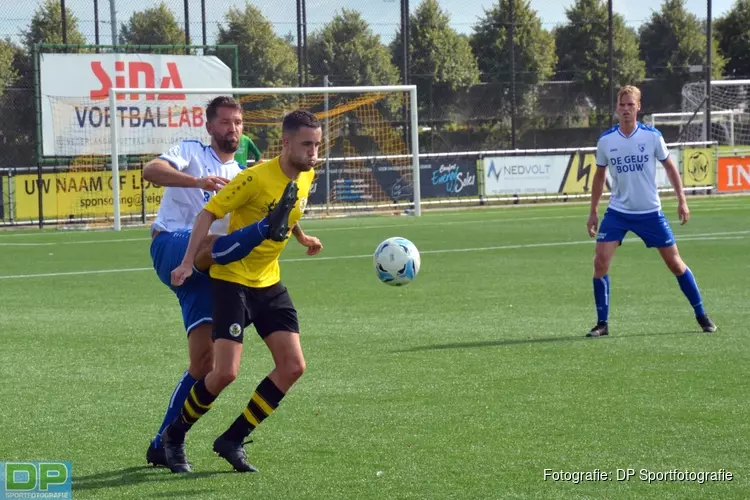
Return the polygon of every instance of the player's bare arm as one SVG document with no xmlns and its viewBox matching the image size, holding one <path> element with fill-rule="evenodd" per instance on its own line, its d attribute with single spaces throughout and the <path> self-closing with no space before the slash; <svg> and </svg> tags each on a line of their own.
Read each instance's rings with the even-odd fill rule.
<svg viewBox="0 0 750 500">
<path fill-rule="evenodd" d="M 199 214 L 196 218 L 185 255 L 180 266 L 173 270 L 171 274 L 171 281 L 173 286 L 180 286 L 192 275 L 195 258 L 207 235 L 212 223 L 216 220 L 216 216 L 212 213 L 204 209 Z"/>
<path fill-rule="evenodd" d="M 678 201 L 678 215 L 682 224 L 684 224 L 690 219 L 690 214 L 682 184 L 681 177 L 679 172 L 671 157 L 669 157 L 661 163 L 664 167 L 668 178 L 673 188 Z"/>
<path fill-rule="evenodd" d="M 230 180 L 219 176 L 209 176 L 198 178 L 180 171 L 161 158 L 156 158 L 147 163 L 143 170 L 143 178 L 148 181 L 159 186 L 170 187 L 179 187 L 198 188 L 207 191 L 218 191 Z"/>
<path fill-rule="evenodd" d="M 590 237 L 594 237 L 596 234 L 598 226 L 598 205 L 603 193 L 606 180 L 606 168 L 597 167 L 592 181 L 591 204 L 590 214 L 587 223 L 587 229 Z"/>
<path fill-rule="evenodd" d="M 303 231 L 299 223 L 294 225 L 292 229 L 292 233 L 300 244 L 308 248 L 306 254 L 311 256 L 317 254 L 323 250 L 323 246 L 320 240 L 316 237 L 308 235 Z"/>
</svg>

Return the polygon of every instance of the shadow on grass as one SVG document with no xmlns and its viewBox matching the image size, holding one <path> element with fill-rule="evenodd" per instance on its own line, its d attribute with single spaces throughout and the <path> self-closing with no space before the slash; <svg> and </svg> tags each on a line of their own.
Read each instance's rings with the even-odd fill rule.
<svg viewBox="0 0 750 500">
<path fill-rule="evenodd" d="M 211 471 L 182 474 L 173 474 L 166 468 L 157 468 L 149 466 L 136 466 L 82 476 L 74 477 L 72 484 L 73 491 L 80 491 L 104 489 L 150 483 L 168 482 L 186 480 L 191 480 L 226 474 L 236 474 L 234 470 Z M 184 498 L 178 493 L 163 493 L 163 497 L 174 496 Z"/>
<path fill-rule="evenodd" d="M 461 342 L 413 347 L 411 348 L 392 351 L 399 353 L 436 350 L 459 349 L 491 347 L 532 344 L 579 341 L 596 342 L 618 340 L 623 340 L 635 337 L 648 337 L 666 335 L 705 335 L 692 330 L 693 331 L 683 330 L 685 331 L 656 332 L 628 334 L 619 336 L 615 335 L 596 338 L 588 338 L 583 335 L 569 336 L 545 337 L 525 339 L 501 339 L 470 342 Z"/>
</svg>

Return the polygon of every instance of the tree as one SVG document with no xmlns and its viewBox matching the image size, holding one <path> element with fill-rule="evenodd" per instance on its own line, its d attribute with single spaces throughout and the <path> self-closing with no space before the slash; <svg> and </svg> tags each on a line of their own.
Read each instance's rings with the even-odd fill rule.
<svg viewBox="0 0 750 500">
<path fill-rule="evenodd" d="M 186 43 L 184 31 L 177 22 L 173 14 L 163 2 L 157 6 L 133 13 L 127 24 L 122 24 L 119 38 L 120 44 L 141 45 L 182 45 Z"/>
<path fill-rule="evenodd" d="M 388 50 L 358 12 L 344 8 L 325 27 L 309 36 L 308 47 L 311 75 L 316 82 L 321 83 L 323 75 L 329 75 L 336 85 L 393 85 L 399 82 L 398 70 L 393 64 Z"/>
<path fill-rule="evenodd" d="M 11 148 L 6 147 L 9 140 L 8 133 L 12 134 L 12 130 L 15 124 L 12 119 L 13 99 L 16 93 L 10 87 L 18 80 L 18 74 L 13 64 L 18 51 L 16 46 L 7 40 L 0 40 L 0 108 L 4 111 L 0 119 L 0 153 L 0 166 L 8 166 L 12 165 L 13 161 Z"/>
<path fill-rule="evenodd" d="M 499 93 L 503 96 L 508 96 L 511 88 L 510 55 L 508 44 L 510 19 L 509 2 L 513 1 L 514 13 L 514 54 L 517 89 L 517 104 L 523 104 L 533 91 L 533 87 L 541 81 L 547 80 L 553 73 L 556 60 L 553 36 L 542 28 L 540 19 L 527 0 L 500 0 L 498 4 L 489 11 L 485 11 L 485 15 L 474 29 L 474 33 L 471 39 L 471 46 L 477 58 L 483 81 L 499 84 Z M 504 99 L 509 107 L 509 99 Z"/>
<path fill-rule="evenodd" d="M 225 24 L 218 27 L 217 44 L 233 44 L 238 46 L 238 80 L 240 87 L 268 87 L 271 94 L 273 87 L 282 87 L 297 86 L 297 62 L 294 50 L 288 39 L 277 36 L 270 21 L 264 17 L 259 9 L 247 2 L 243 10 L 231 7 L 225 16 Z M 278 127 L 257 126 L 257 127 L 246 126 L 245 133 L 249 134 L 258 147 L 263 151 L 279 140 L 280 134 Z M 261 108 L 267 112 L 271 108 L 280 113 L 287 109 L 289 100 L 278 96 L 272 99 L 244 103 L 245 110 L 250 111 Z M 216 55 L 234 70 L 234 60 L 224 50 Z"/>
<path fill-rule="evenodd" d="M 410 17 L 409 44 L 409 83 L 417 85 L 419 105 L 422 111 L 428 109 L 432 112 L 432 103 L 439 103 L 442 109 L 456 101 L 456 93 L 480 81 L 477 62 L 467 38 L 459 35 L 450 25 L 450 16 L 440 9 L 437 0 L 424 0 Z M 391 45 L 392 60 L 399 69 L 403 67 L 403 41 L 400 31 Z"/>
<path fill-rule="evenodd" d="M 609 111 L 610 94 L 609 89 L 608 12 L 606 3 L 602 0 L 576 0 L 575 4 L 565 11 L 569 22 L 554 31 L 558 58 L 558 77 L 563 80 L 573 80 L 577 88 L 592 100 L 596 108 L 595 115 L 599 123 L 606 119 Z M 645 75 L 645 66 L 639 55 L 638 39 L 635 31 L 627 27 L 622 16 L 614 13 L 613 20 L 614 84 L 616 88 L 629 84 L 640 84 Z"/>
<path fill-rule="evenodd" d="M 14 85 L 20 89 L 15 95 L 11 104 L 6 101 L 4 117 L 0 125 L 6 142 L 12 146 L 9 155 L 3 160 L 19 166 L 32 165 L 36 163 L 35 151 L 36 139 L 35 129 L 36 119 L 34 100 L 34 89 L 33 50 L 34 44 L 41 43 L 53 44 L 64 42 L 61 31 L 62 21 L 62 12 L 59 0 L 46 0 L 36 10 L 27 30 L 21 34 L 25 45 L 14 54 L 13 70 L 20 76 Z M 67 44 L 86 44 L 86 39 L 79 30 L 77 18 L 66 7 Z"/>
<path fill-rule="evenodd" d="M 475 27 L 471 42 L 472 49 L 477 57 L 482 81 L 492 84 L 491 90 L 484 92 L 481 112 L 486 115 L 486 109 L 495 110 L 495 116 L 510 116 L 511 96 L 511 53 L 509 49 L 510 1 L 513 1 L 514 21 L 514 52 L 516 89 L 515 94 L 515 103 L 517 107 L 517 114 L 530 117 L 525 126 L 532 126 L 531 122 L 538 118 L 534 110 L 534 98 L 538 94 L 537 84 L 550 78 L 553 74 L 556 61 L 555 42 L 551 34 L 542 28 L 542 24 L 536 12 L 531 8 L 528 0 L 500 0 L 496 6 L 486 12 Z M 496 130 L 488 136 L 487 141 L 492 142 L 494 148 L 509 135 L 509 123 L 497 120 L 494 126 Z"/>
<path fill-rule="evenodd" d="M 750 76 L 750 0 L 737 0 L 726 16 L 715 21 L 714 27 L 717 34 L 719 49 L 726 62 L 725 70 L 727 75 L 734 78 Z"/>
<path fill-rule="evenodd" d="M 661 103 L 660 109 L 664 111 L 680 109 L 682 87 L 691 80 L 690 66 L 701 66 L 705 63 L 706 49 L 706 38 L 701 21 L 693 14 L 689 13 L 685 7 L 685 0 L 665 0 L 660 11 L 652 14 L 651 19 L 640 27 L 640 46 L 641 56 L 645 62 L 647 75 L 662 82 L 660 94 L 650 96 L 651 101 Z M 712 44 L 712 78 L 722 77 L 725 62 L 718 52 L 718 43 L 714 40 Z M 703 79 L 703 72 L 698 76 Z"/>
<path fill-rule="evenodd" d="M 297 65 L 294 50 L 288 42 L 275 34 L 272 24 L 263 15 L 260 10 L 248 3 L 243 10 L 232 8 L 227 12 L 225 19 L 226 26 L 218 26 L 217 44 L 234 44 L 238 45 L 239 65 L 239 85 L 245 87 L 281 87 L 294 85 L 297 77 Z M 233 60 L 224 60 L 228 66 L 233 67 Z"/>
<path fill-rule="evenodd" d="M 4 93 L 5 89 L 14 83 L 18 77 L 18 73 L 13 67 L 13 62 L 17 49 L 8 39 L 4 40 L 0 40 L 0 98 Z"/>
<path fill-rule="evenodd" d="M 43 4 L 36 10 L 29 27 L 27 31 L 23 33 L 23 38 L 26 46 L 30 51 L 35 43 L 60 44 L 64 42 L 61 31 L 62 23 L 62 12 L 59 0 L 45 0 Z M 78 27 L 78 20 L 66 7 L 66 27 L 67 43 L 81 45 L 86 43 L 86 39 L 80 31 Z"/>
</svg>

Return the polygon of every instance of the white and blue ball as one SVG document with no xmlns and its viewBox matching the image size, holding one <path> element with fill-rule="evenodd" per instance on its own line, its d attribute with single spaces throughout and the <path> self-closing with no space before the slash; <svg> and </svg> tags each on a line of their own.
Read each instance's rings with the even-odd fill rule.
<svg viewBox="0 0 750 500">
<path fill-rule="evenodd" d="M 393 237 L 387 239 L 378 245 L 373 256 L 374 265 L 378 278 L 383 282 L 389 285 L 396 286 L 401 286 L 406 285 L 412 281 L 418 273 L 420 268 L 421 260 L 419 252 L 414 244 L 410 241 L 401 237 Z"/>
</svg>

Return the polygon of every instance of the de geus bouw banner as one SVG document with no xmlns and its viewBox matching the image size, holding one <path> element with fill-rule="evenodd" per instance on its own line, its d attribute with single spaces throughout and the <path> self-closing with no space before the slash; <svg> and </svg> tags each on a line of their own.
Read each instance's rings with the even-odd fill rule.
<svg viewBox="0 0 750 500">
<path fill-rule="evenodd" d="M 40 80 L 43 156 L 107 155 L 111 153 L 110 130 L 114 120 L 118 124 L 120 155 L 159 154 L 181 140 L 190 139 L 208 141 L 205 125 L 205 105 L 216 95 L 198 94 L 145 94 L 123 93 L 116 96 L 116 110 L 110 110 L 109 93 L 110 88 L 151 88 L 158 89 L 203 88 L 231 88 L 231 69 L 215 56 L 143 54 L 40 54 Z"/>
</svg>

